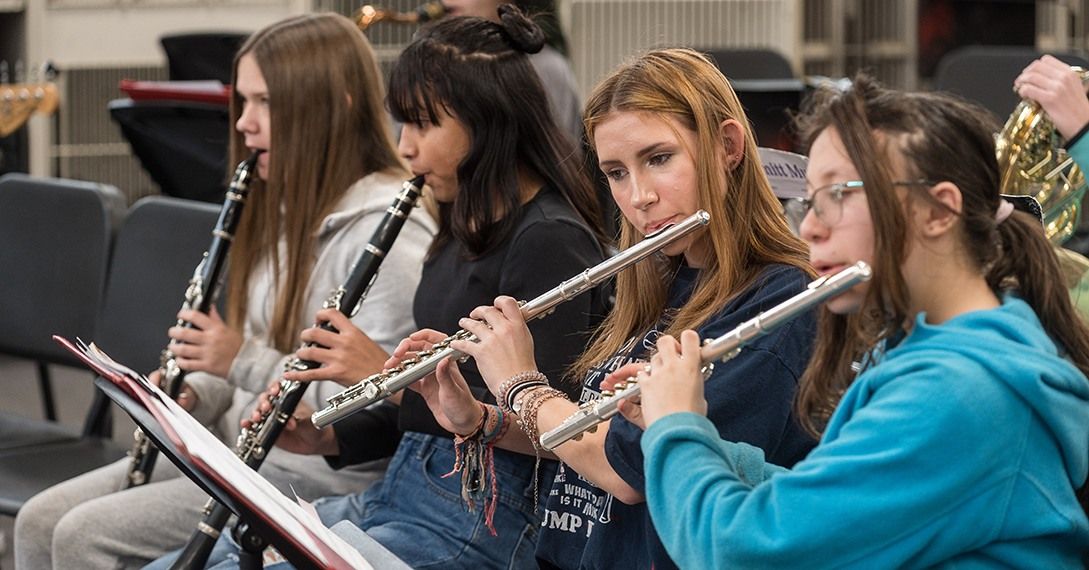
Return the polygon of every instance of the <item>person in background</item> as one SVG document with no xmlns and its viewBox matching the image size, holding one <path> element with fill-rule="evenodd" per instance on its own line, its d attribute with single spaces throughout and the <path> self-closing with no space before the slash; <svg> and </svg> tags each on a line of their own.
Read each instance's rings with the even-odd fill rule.
<svg viewBox="0 0 1089 570">
<path fill-rule="evenodd" d="M 1045 55 L 1025 68 L 1014 81 L 1014 90 L 1023 98 L 1037 102 L 1052 121 L 1056 129 L 1065 141 L 1064 146 L 1083 174 L 1089 171 L 1089 140 L 1084 136 L 1089 129 L 1089 100 L 1086 96 L 1085 84 L 1077 72 L 1069 65 L 1050 55 Z M 1074 303 L 1082 314 L 1089 318 L 1089 259 L 1074 251 L 1057 246 L 1056 250 Z M 1087 187 L 1084 183 L 1080 190 L 1066 200 L 1081 202 Z"/>
<path fill-rule="evenodd" d="M 537 22 L 545 33 L 546 43 L 539 52 L 529 55 L 529 60 L 536 71 L 545 90 L 556 123 L 578 144 L 582 139 L 581 103 L 574 74 L 568 61 L 566 40 L 556 18 L 554 0 L 514 0 L 512 3 Z M 505 2 L 501 0 L 441 0 L 451 16 L 472 16 L 498 22 L 498 7 Z"/>
</svg>

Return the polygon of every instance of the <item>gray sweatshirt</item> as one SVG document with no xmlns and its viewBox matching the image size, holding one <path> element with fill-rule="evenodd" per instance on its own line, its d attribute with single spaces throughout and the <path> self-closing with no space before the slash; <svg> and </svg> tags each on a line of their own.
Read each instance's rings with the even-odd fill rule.
<svg viewBox="0 0 1089 570">
<path fill-rule="evenodd" d="M 243 344 L 225 380 L 205 373 L 188 374 L 186 380 L 199 398 L 194 416 L 220 433 L 232 448 L 239 431 L 239 423 L 255 406 L 258 395 L 273 381 L 279 379 L 285 363 L 293 355 L 281 353 L 270 345 L 270 325 L 276 294 L 270 258 L 258 262 L 250 281 L 250 306 L 246 319 Z M 307 288 L 304 321 L 306 327 L 312 326 L 316 313 L 333 290 L 342 284 L 399 191 L 403 180 L 394 173 L 374 173 L 356 182 L 320 226 L 313 271 Z M 416 208 L 408 219 L 382 265 L 378 276 L 352 322 L 383 348 L 391 352 L 398 342 L 416 329 L 412 314 L 412 302 L 426 252 L 436 230 L 436 223 L 423 208 Z M 303 456 L 274 448 L 265 463 L 277 466 L 269 474 L 282 472 L 301 497 L 310 500 L 325 495 L 358 492 L 382 475 L 384 462 L 361 465 L 339 471 L 332 470 L 320 456 Z M 318 409 L 325 406 L 325 398 L 342 390 L 343 386 L 330 382 L 316 382 L 308 388 L 303 401 Z M 281 260 L 285 254 L 286 243 L 280 241 Z M 284 490 L 286 482 L 269 481 Z"/>
</svg>

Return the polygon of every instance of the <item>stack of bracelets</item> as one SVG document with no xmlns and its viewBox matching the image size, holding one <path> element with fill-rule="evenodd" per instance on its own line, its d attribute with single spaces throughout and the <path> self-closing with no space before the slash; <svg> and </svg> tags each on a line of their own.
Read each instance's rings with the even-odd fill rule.
<svg viewBox="0 0 1089 570">
<path fill-rule="evenodd" d="M 471 511 L 478 500 L 484 503 L 486 525 L 493 536 L 497 534 L 492 523 L 498 495 L 498 487 L 494 469 L 494 444 L 506 434 L 513 417 L 517 417 L 519 426 L 529 439 L 534 449 L 536 460 L 534 476 L 534 501 L 536 510 L 539 490 L 537 476 L 540 460 L 540 445 L 538 439 L 537 413 L 543 403 L 553 398 L 567 398 L 566 394 L 549 386 L 545 375 L 537 371 L 528 371 L 515 375 L 503 382 L 498 392 L 496 406 L 479 403 L 482 411 L 481 419 L 472 432 L 466 435 L 457 434 L 454 440 L 455 456 L 455 465 L 445 478 L 460 472 L 462 477 L 462 496 Z"/>
<path fill-rule="evenodd" d="M 497 403 L 507 414 L 518 417 L 519 426 L 528 438 L 533 447 L 536 460 L 534 472 L 534 504 L 536 509 L 538 497 L 538 477 L 541 447 L 539 442 L 538 415 L 539 408 L 547 401 L 556 398 L 567 398 L 566 394 L 549 386 L 546 376 L 541 372 L 534 370 L 516 374 L 502 383 L 497 394 Z"/>
</svg>

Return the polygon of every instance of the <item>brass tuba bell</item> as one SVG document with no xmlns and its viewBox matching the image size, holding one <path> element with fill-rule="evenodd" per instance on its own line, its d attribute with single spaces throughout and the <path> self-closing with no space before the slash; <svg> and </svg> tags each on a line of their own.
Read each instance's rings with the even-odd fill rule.
<svg viewBox="0 0 1089 570">
<path fill-rule="evenodd" d="M 410 12 L 400 12 L 383 8 L 378 8 L 368 4 L 359 8 L 353 16 L 353 20 L 361 31 L 366 31 L 371 25 L 383 21 L 411 24 L 421 24 L 442 18 L 446 13 L 446 9 L 440 1 L 433 1 L 421 5 Z"/>
<path fill-rule="evenodd" d="M 1024 98 L 1017 106 L 996 138 L 996 151 L 1001 180 L 1001 194 L 1034 196 L 1042 206 L 1046 235 L 1053 244 L 1060 245 L 1072 236 L 1077 227 L 1081 202 L 1087 187 L 1084 174 L 1063 147 L 1065 141 L 1038 103 Z M 1075 67 L 1083 82 L 1089 79 L 1089 71 Z"/>
</svg>

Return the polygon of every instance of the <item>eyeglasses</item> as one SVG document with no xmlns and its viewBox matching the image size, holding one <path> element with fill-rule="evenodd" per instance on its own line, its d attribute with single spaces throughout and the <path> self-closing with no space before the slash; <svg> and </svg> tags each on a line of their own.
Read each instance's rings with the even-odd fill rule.
<svg viewBox="0 0 1089 570">
<path fill-rule="evenodd" d="M 842 202 L 845 194 L 863 189 L 864 183 L 859 180 L 849 181 L 829 184 L 816 188 L 809 197 L 790 199 L 785 205 L 785 209 L 788 219 L 793 227 L 797 228 L 811 209 L 819 220 L 824 226 L 833 226 L 841 220 L 843 211 Z"/>
<path fill-rule="evenodd" d="M 785 212 L 793 228 L 797 228 L 811 209 L 818 219 L 824 226 L 833 226 L 841 220 L 843 212 L 843 200 L 845 195 L 864 189 L 864 183 L 859 180 L 854 180 L 829 184 L 816 188 L 809 197 L 801 198 L 792 198 L 785 205 Z M 892 186 L 931 186 L 935 184 L 927 180 L 914 180 L 910 181 L 894 181 Z"/>
</svg>

